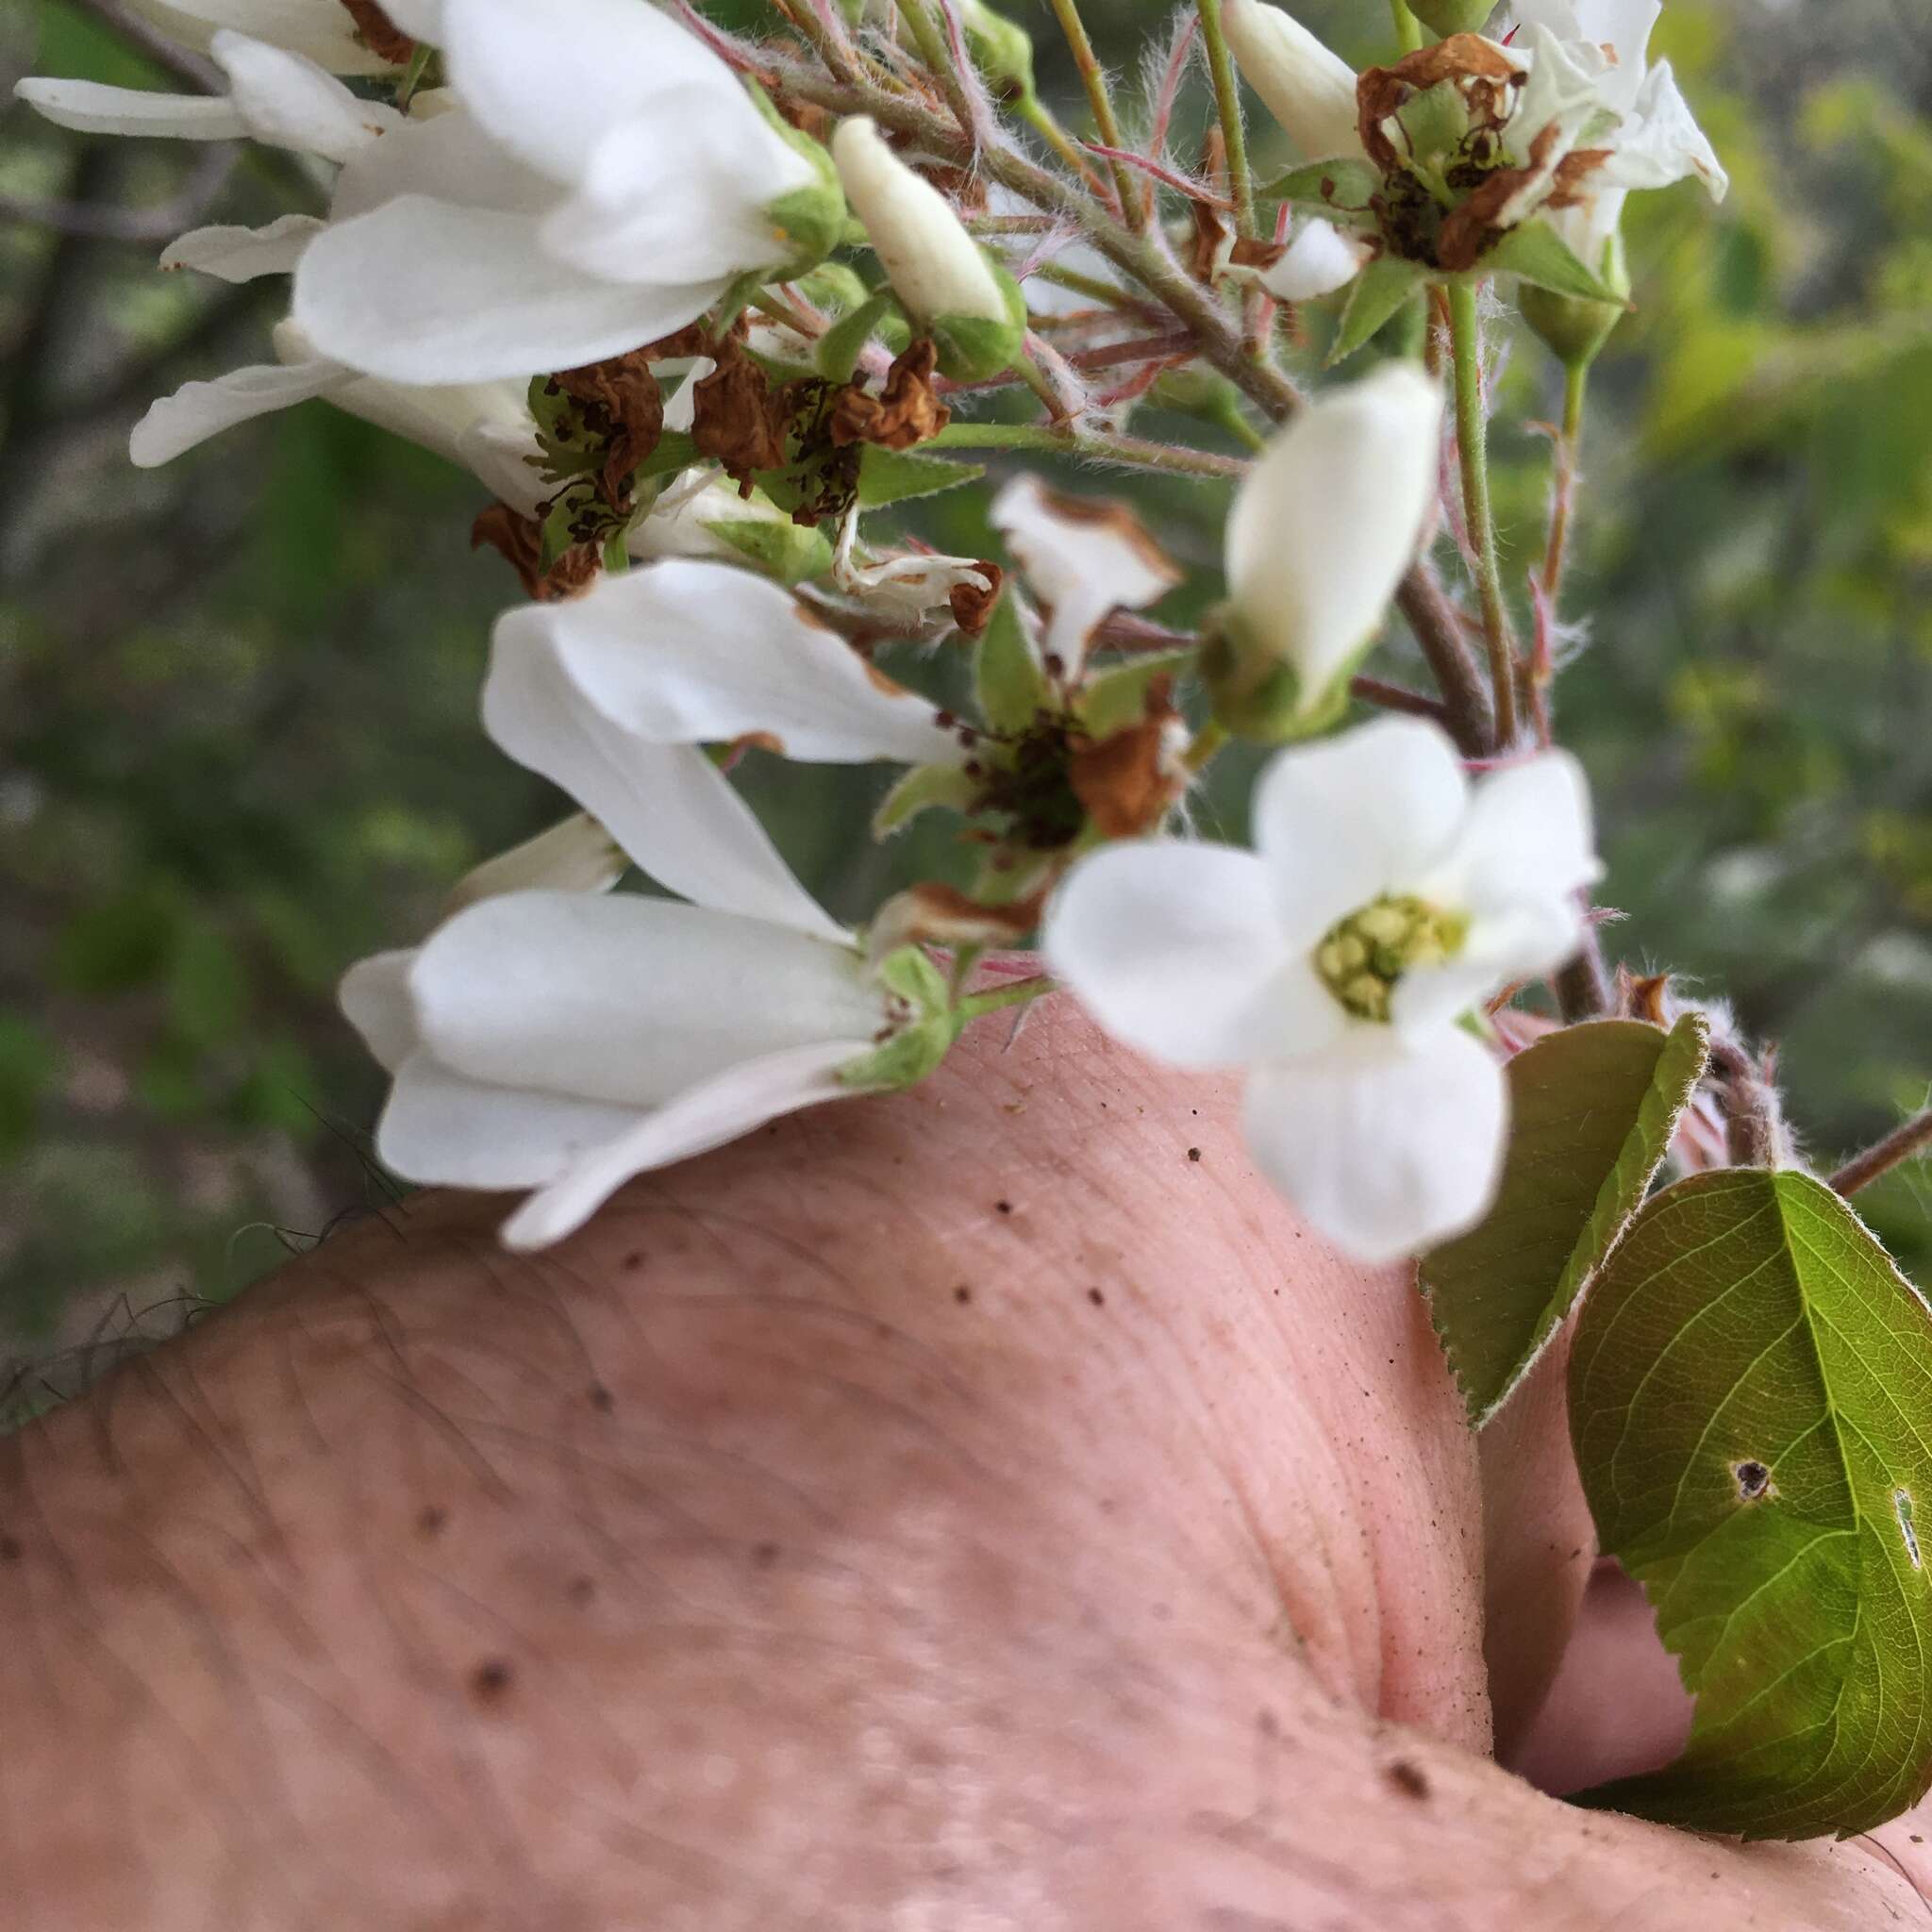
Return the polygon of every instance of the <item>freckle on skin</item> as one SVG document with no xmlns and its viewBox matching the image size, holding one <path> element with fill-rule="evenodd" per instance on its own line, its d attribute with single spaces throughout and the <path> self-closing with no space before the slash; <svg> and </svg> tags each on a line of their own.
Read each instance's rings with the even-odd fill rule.
<svg viewBox="0 0 1932 1932">
<path fill-rule="evenodd" d="M 425 1537 L 433 1537 L 440 1534 L 447 1525 L 448 1518 L 447 1512 L 441 1506 L 431 1504 L 423 1507 L 417 1518 L 417 1526 L 419 1533 Z"/>
<path fill-rule="evenodd" d="M 1202 1149 L 1197 1146 L 1190 1146 L 1187 1151 L 1187 1158 L 1190 1162 L 1198 1163 L 1202 1158 Z"/>
<path fill-rule="evenodd" d="M 614 1398 L 610 1391 L 602 1384 L 593 1384 L 589 1391 L 589 1399 L 592 1407 L 602 1412 L 609 1412 L 614 1407 Z"/>
<path fill-rule="evenodd" d="M 503 1658 L 489 1658 L 477 1664 L 471 1674 L 470 1686 L 473 1694 L 478 1701 L 492 1702 L 502 1697 L 510 1689 L 514 1674 L 510 1664 Z"/>
<path fill-rule="evenodd" d="M 1013 1211 L 1013 1207 L 1010 1201 L 1003 1199 L 995 1203 L 996 1210 L 1003 1215 L 1010 1215 Z"/>
<path fill-rule="evenodd" d="M 1105 1294 L 1098 1287 L 1088 1290 L 1088 1298 L 1095 1307 L 1105 1306 Z"/>
</svg>

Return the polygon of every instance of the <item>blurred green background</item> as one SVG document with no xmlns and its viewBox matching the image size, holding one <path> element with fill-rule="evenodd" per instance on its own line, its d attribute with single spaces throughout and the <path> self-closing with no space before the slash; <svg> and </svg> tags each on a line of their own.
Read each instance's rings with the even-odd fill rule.
<svg viewBox="0 0 1932 1932">
<path fill-rule="evenodd" d="M 474 715 L 490 619 L 515 592 L 499 561 L 466 545 L 480 491 L 467 477 L 317 403 L 242 429 L 158 473 L 127 465 L 125 432 L 154 394 L 266 354 L 281 286 L 233 287 L 155 271 L 159 244 L 197 221 L 260 221 L 322 192 L 293 162 L 150 142 L 82 142 L 8 104 L 0 122 L 0 1405 L 27 1406 L 71 1385 L 101 1349 L 225 1296 L 383 1193 L 366 1149 L 380 1086 L 331 1004 L 335 977 L 358 954 L 420 935 L 463 869 L 558 814 L 558 800 L 486 743 Z M 1735 177 L 1731 201 L 1714 212 L 1691 188 L 1639 199 L 1628 226 L 1639 308 L 1598 367 L 1571 609 L 1589 612 L 1588 642 L 1562 682 L 1560 727 L 1595 776 L 1624 956 L 1730 994 L 1751 1032 L 1778 1041 L 1797 1122 L 1821 1160 L 1863 1141 L 1926 1099 L 1932 1047 L 1932 46 L 1921 0 L 1670 0 L 1659 38 Z M 858 915 L 931 846 L 850 856 L 883 777 L 764 762 L 749 774 L 791 856 L 838 909 Z M 1549 451 L 1528 424 L 1556 410 L 1556 374 L 1526 337 L 1509 354 L 1498 405 L 1501 513 L 1518 582 L 1541 543 Z M 0 22 L 0 82 L 33 70 L 153 85 L 161 78 L 77 6 L 33 0 Z M 1224 494 L 1202 484 L 1137 492 L 1170 547 L 1211 575 Z M 1932 1191 L 1906 1175 L 1862 1202 L 1909 1266 L 1932 1274 Z M 1364 0 L 1305 0 L 1302 16 L 1359 60 L 1390 56 L 1386 9 Z M 1099 0 L 1087 8 L 1107 58 L 1130 65 L 1159 8 Z M 990 542 L 964 491 L 924 513 L 926 534 L 974 555 Z M 1047 92 L 1074 96 L 1042 7 L 1030 8 Z M 1240 831 L 1234 798 L 1205 809 L 1206 829 Z"/>
</svg>

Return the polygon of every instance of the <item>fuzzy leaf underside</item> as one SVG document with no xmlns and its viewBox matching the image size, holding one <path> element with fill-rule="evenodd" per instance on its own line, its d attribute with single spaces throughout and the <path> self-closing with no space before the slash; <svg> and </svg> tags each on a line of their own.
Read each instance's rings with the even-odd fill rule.
<svg viewBox="0 0 1932 1932">
<path fill-rule="evenodd" d="M 1900 1814 L 1932 1787 L 1932 1574 L 1918 1526 L 1932 1491 L 1932 1311 L 1836 1193 L 1805 1174 L 1733 1169 L 1693 1176 L 1657 1194 L 1641 1212 L 1591 1291 L 1581 1315 L 1570 1366 L 1571 1425 L 1583 1482 L 1603 1542 L 1644 1586 L 1697 1708 L 1688 1749 L 1671 1767 L 1597 1788 L 1582 1801 L 1688 1828 L 1766 1840 L 1858 1834 Z"/>
<path fill-rule="evenodd" d="M 1397 256 L 1384 255 L 1370 262 L 1352 284 L 1338 335 L 1327 358 L 1331 367 L 1362 348 L 1431 279 L 1427 269 Z"/>
<path fill-rule="evenodd" d="M 980 479 L 986 474 L 983 466 L 868 444 L 862 453 L 858 488 L 858 500 L 861 508 L 874 508 L 941 492 Z"/>
<path fill-rule="evenodd" d="M 1016 598 L 1009 588 L 1000 598 L 975 652 L 975 691 L 979 712 L 986 725 L 994 732 L 1017 733 L 1030 727 L 1041 710 L 1050 705 L 1053 698 L 1038 656 L 1026 633 Z"/>
<path fill-rule="evenodd" d="M 1485 270 L 1513 275 L 1538 287 L 1574 298 L 1610 305 L 1620 311 L 1628 306 L 1624 297 L 1579 258 L 1548 222 L 1532 219 L 1509 231 L 1491 249 L 1483 264 Z"/>
<path fill-rule="evenodd" d="M 1705 1069 L 1708 1028 L 1693 1014 L 1670 1032 L 1634 1020 L 1595 1022 L 1548 1034 L 1509 1062 L 1510 1138 L 1495 1204 L 1478 1227 L 1424 1257 L 1418 1272 L 1434 1324 L 1475 1426 L 1488 1423 L 1513 1392 L 1636 1213 L 1666 1153 L 1679 1118 Z"/>
</svg>

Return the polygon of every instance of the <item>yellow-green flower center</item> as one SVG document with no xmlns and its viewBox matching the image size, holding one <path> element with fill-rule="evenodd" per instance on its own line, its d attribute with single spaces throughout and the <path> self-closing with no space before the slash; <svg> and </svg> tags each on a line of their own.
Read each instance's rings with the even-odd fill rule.
<svg viewBox="0 0 1932 1932">
<path fill-rule="evenodd" d="M 1313 960 L 1321 979 L 1345 1009 L 1360 1019 L 1384 1023 L 1390 1020 L 1393 990 L 1407 971 L 1441 965 L 1460 951 L 1469 926 L 1465 916 L 1440 908 L 1411 895 L 1386 895 L 1347 916 L 1331 927 L 1315 948 Z"/>
</svg>

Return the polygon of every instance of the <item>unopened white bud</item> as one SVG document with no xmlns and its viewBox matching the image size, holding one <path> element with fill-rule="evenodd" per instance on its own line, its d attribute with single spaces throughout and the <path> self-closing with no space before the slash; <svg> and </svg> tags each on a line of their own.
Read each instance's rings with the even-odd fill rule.
<svg viewBox="0 0 1932 1932">
<path fill-rule="evenodd" d="M 848 202 L 858 218 L 898 299 L 913 321 L 939 342 L 947 374 L 959 375 L 995 374 L 1019 350 L 1024 312 L 1009 276 L 996 267 L 973 240 L 941 192 L 891 152 L 870 117 L 855 116 L 841 123 L 832 139 L 832 152 Z"/>
<path fill-rule="evenodd" d="M 1230 595 L 1217 696 L 1224 708 L 1272 683 L 1271 707 L 1283 732 L 1319 720 L 1337 706 L 1350 674 L 1377 631 L 1397 584 L 1415 555 L 1437 498 L 1442 399 L 1439 386 L 1412 363 L 1401 362 L 1313 402 L 1272 442 L 1240 488 L 1228 525 L 1226 567 Z"/>
<path fill-rule="evenodd" d="M 1359 153 L 1356 72 L 1291 15 L 1260 0 L 1225 0 L 1224 34 L 1241 72 L 1307 159 Z"/>
</svg>

